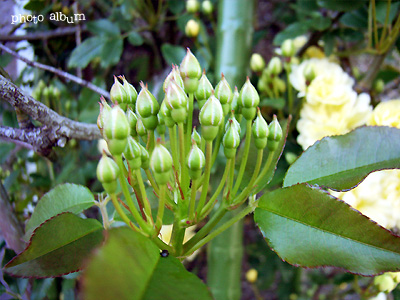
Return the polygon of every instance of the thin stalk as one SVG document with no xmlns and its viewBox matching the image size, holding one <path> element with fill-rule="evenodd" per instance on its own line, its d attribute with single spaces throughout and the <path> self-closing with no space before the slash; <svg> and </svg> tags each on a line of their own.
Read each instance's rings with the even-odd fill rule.
<svg viewBox="0 0 400 300">
<path fill-rule="evenodd" d="M 211 170 L 211 166 L 212 146 L 212 141 L 206 141 L 206 160 L 205 171 L 203 177 L 203 183 L 202 190 L 199 202 L 196 211 L 198 216 L 200 216 L 202 210 L 206 202 L 206 200 L 208 189 L 210 177 Z"/>
<path fill-rule="evenodd" d="M 378 32 L 376 16 L 376 7 L 375 0 L 371 0 L 372 8 L 373 25 L 374 33 L 374 39 L 375 47 L 377 50 L 378 44 Z"/>
<path fill-rule="evenodd" d="M 144 184 L 140 169 L 136 169 L 138 170 L 135 170 L 138 183 L 139 187 L 139 191 L 142 199 L 143 199 L 144 209 L 148 223 L 152 225 L 154 224 L 154 222 L 152 218 L 151 207 L 146 193 Z"/>
<path fill-rule="evenodd" d="M 119 174 L 119 179 L 122 191 L 130 211 L 137 222 L 141 228 L 147 228 L 146 224 L 140 215 L 133 202 L 127 185 L 126 181 L 122 171 Z M 122 161 L 122 157 L 123 156 L 119 155 L 114 157 L 117 164 L 120 169 L 121 170 L 126 169 L 125 168 Z"/>
<path fill-rule="evenodd" d="M 176 218 L 178 219 L 174 221 L 173 228 L 171 239 L 172 245 L 175 250 L 175 256 L 181 256 L 182 251 L 182 247 L 184 239 L 185 233 L 186 228 L 182 228 L 180 225 L 180 218 Z"/>
<path fill-rule="evenodd" d="M 219 131 L 215 142 L 212 159 L 212 164 L 213 166 L 215 162 L 218 154 L 219 152 L 220 146 L 223 136 L 224 126 L 224 122 L 222 122 L 219 128 Z"/>
<path fill-rule="evenodd" d="M 181 171 L 181 177 L 180 179 L 182 191 L 186 194 L 186 191 L 189 185 L 189 178 L 188 171 L 185 164 L 185 157 L 186 159 L 185 150 L 185 143 L 184 128 L 184 124 L 179 122 L 178 126 L 179 140 L 179 144 L 180 152 L 179 150 L 180 155 Z"/>
<path fill-rule="evenodd" d="M 188 117 L 186 127 L 186 131 L 185 148 L 188 152 L 191 146 L 191 137 L 192 127 L 193 113 L 194 99 L 194 95 L 193 93 L 189 93 L 189 102 Z M 185 153 L 185 158 L 187 154 L 188 153 Z"/>
<path fill-rule="evenodd" d="M 207 216 L 208 214 L 216 203 L 216 200 L 218 196 L 222 190 L 226 182 L 228 175 L 230 172 L 231 166 L 233 162 L 233 159 L 229 159 L 225 167 L 224 173 L 220 182 L 218 186 L 213 195 L 208 202 L 204 207 L 201 212 L 199 219 L 200 220 Z"/>
<path fill-rule="evenodd" d="M 379 43 L 379 46 L 382 46 L 383 41 L 385 40 L 389 24 L 390 9 L 391 5 L 391 0 L 388 0 L 387 3 L 386 11 L 385 20 L 384 26 L 382 31 Z"/>
<path fill-rule="evenodd" d="M 197 190 L 197 184 L 198 180 L 197 179 L 193 179 L 192 181 L 191 192 L 189 208 L 189 220 L 194 220 L 195 216 L 195 206 Z"/>
<path fill-rule="evenodd" d="M 177 142 L 176 129 L 176 125 L 172 126 L 174 127 L 168 127 L 170 140 L 171 154 L 173 159 L 173 163 L 177 172 L 179 172 L 179 170 L 180 166 L 178 156 L 179 158 Z"/>
<path fill-rule="evenodd" d="M 240 186 L 244 173 L 249 153 L 251 138 L 251 130 L 252 120 L 247 120 L 246 125 L 246 134 L 244 150 L 239 171 L 238 176 L 236 180 L 235 185 L 232 192 L 232 196 L 235 196 Z"/>
<path fill-rule="evenodd" d="M 289 76 L 290 72 L 290 66 L 288 66 L 284 69 L 286 70 L 287 88 L 288 102 L 288 106 L 289 114 L 292 114 L 293 112 L 293 101 L 294 103 L 293 90 L 292 85 L 291 85 Z"/>
<path fill-rule="evenodd" d="M 148 130 L 147 144 L 147 148 L 150 154 L 153 150 L 155 145 L 155 139 L 154 130 Z"/>
<path fill-rule="evenodd" d="M 157 194 L 161 193 L 160 192 L 159 188 L 152 175 L 149 169 L 146 169 L 145 172 L 148 179 L 149 180 L 152 187 Z"/>
<path fill-rule="evenodd" d="M 205 237 L 203 238 L 192 247 L 185 251 L 184 255 L 190 254 L 197 250 L 223 232 L 227 229 L 250 213 L 253 212 L 254 208 L 255 207 L 249 206 L 248 207 L 244 209 L 228 221 L 217 228 Z"/>
<path fill-rule="evenodd" d="M 140 231 L 140 230 L 137 226 L 133 224 L 124 212 L 121 207 L 119 203 L 115 194 L 111 194 L 111 199 L 114 206 L 117 212 L 120 216 L 123 221 L 130 227 L 136 231 Z"/>
<path fill-rule="evenodd" d="M 164 184 L 163 183 L 160 187 L 159 199 L 159 203 L 157 215 L 156 224 L 156 231 L 158 235 L 158 233 L 162 226 L 162 222 L 164 213 L 165 203 L 166 185 Z"/>
</svg>

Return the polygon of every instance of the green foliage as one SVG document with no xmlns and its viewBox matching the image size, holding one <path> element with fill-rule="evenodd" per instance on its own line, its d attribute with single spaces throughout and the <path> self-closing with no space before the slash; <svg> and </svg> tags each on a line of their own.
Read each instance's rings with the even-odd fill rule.
<svg viewBox="0 0 400 300">
<path fill-rule="evenodd" d="M 163 55 L 164 58 L 168 64 L 180 64 L 180 63 L 186 54 L 186 52 L 184 48 L 180 46 L 176 46 L 166 43 L 161 46 L 161 51 Z"/>
<path fill-rule="evenodd" d="M 85 299 L 110 299 L 114 298 L 121 299 L 141 299 L 145 300 L 156 299 L 172 299 L 177 300 L 196 299 L 203 300 L 212 299 L 205 285 L 194 275 L 186 271 L 178 259 L 170 255 L 166 257 L 161 257 L 159 248 L 148 239 L 142 235 L 126 228 L 116 228 L 108 231 L 106 243 L 97 253 L 90 262 L 84 274 L 85 282 Z"/>
<path fill-rule="evenodd" d="M 74 272 L 82 268 L 82 263 L 88 256 L 93 249 L 100 244 L 103 239 L 101 224 L 97 220 L 89 219 L 85 220 L 71 213 L 63 213 L 47 221 L 35 230 L 28 247 L 5 266 L 6 272 L 15 276 L 40 278 L 45 277 L 59 276 L 63 274 Z"/>
<path fill-rule="evenodd" d="M 284 187 L 305 182 L 312 184 L 329 187 L 335 190 L 347 190 L 353 188 L 370 173 L 377 170 L 392 168 L 400 168 L 400 130 L 395 128 L 385 127 L 361 127 L 345 135 L 341 136 L 326 137 L 306 150 L 293 165 L 289 168 L 285 178 Z"/>
<path fill-rule="evenodd" d="M 387 271 L 400 271 L 400 238 L 370 220 L 343 202 L 336 199 L 318 188 L 303 184 L 281 189 L 267 194 L 261 197 L 258 207 L 255 211 L 255 220 L 270 246 L 283 260 L 295 265 L 305 267 L 314 267 L 333 266 L 347 270 L 353 273 L 372 276 Z"/>
</svg>

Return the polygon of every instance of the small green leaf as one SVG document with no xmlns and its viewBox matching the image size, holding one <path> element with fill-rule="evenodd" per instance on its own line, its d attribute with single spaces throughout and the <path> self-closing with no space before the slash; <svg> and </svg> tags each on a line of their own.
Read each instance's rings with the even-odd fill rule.
<svg viewBox="0 0 400 300">
<path fill-rule="evenodd" d="M 68 68 L 77 67 L 84 68 L 96 57 L 100 56 L 104 44 L 107 40 L 103 37 L 98 36 L 94 37 L 91 37 L 82 42 L 82 43 L 72 51 L 68 64 Z"/>
<path fill-rule="evenodd" d="M 307 33 L 310 28 L 310 22 L 304 21 L 302 22 L 297 22 L 293 23 L 288 26 L 283 30 L 276 35 L 273 41 L 274 46 L 275 45 L 280 45 L 287 39 L 292 39 Z"/>
<path fill-rule="evenodd" d="M 186 52 L 184 48 L 180 46 L 176 46 L 166 43 L 161 46 L 161 51 L 164 58 L 167 63 L 171 65 L 171 64 L 175 64 L 179 65 L 183 59 L 186 54 Z"/>
<path fill-rule="evenodd" d="M 342 201 L 321 190 L 304 184 L 276 190 L 261 197 L 258 208 L 256 208 L 254 218 L 271 248 L 285 261 L 293 265 L 311 268 L 315 267 L 334 266 L 358 274 L 370 276 L 389 271 L 400 271 L 400 237 L 394 235 L 389 231 L 378 225 Z"/>
<path fill-rule="evenodd" d="M 161 257 L 159 248 L 149 239 L 138 233 L 133 231 L 126 227 L 110 229 L 105 245 L 98 251 L 89 264 L 84 274 L 84 299 L 89 300 L 96 299 L 115 299 L 146 300 L 162 299 L 169 300 L 208 300 L 212 299 L 207 288 L 201 280 L 186 270 L 177 258 L 173 257 L 170 253 L 169 257 Z"/>
<path fill-rule="evenodd" d="M 130 32 L 127 38 L 130 44 L 132 44 L 134 46 L 141 46 L 144 42 L 143 38 L 138 32 L 134 31 L 133 31 L 131 32 Z"/>
<path fill-rule="evenodd" d="M 88 188 L 79 185 L 66 183 L 57 186 L 42 197 L 38 203 L 31 217 L 26 225 L 26 239 L 28 240 L 34 230 L 41 224 L 47 220 L 63 212 L 70 212 L 76 214 L 80 213 L 84 210 L 94 205 L 94 197 Z"/>
<path fill-rule="evenodd" d="M 377 2 L 376 5 L 376 18 L 379 23 L 384 24 L 385 24 L 386 15 L 387 9 L 387 5 L 389 5 L 389 4 L 388 0 L 383 2 Z M 389 15 L 388 24 L 391 24 L 394 20 L 398 13 L 400 5 L 400 2 L 396 2 L 394 3 L 390 3 L 390 8 Z"/>
<path fill-rule="evenodd" d="M 331 24 L 331 20 L 328 18 L 321 15 L 316 16 L 318 17 L 313 17 L 312 20 L 311 27 L 316 30 L 322 31 L 328 28 Z"/>
<path fill-rule="evenodd" d="M 83 261 L 87 258 L 91 251 L 100 244 L 103 239 L 102 231 L 103 231 L 102 225 L 96 220 L 92 219 L 82 219 L 71 213 L 63 213 L 47 221 L 37 228 L 32 236 L 28 247 L 5 266 L 5 270 L 10 274 L 15 276 L 40 278 L 58 276 L 77 271 L 81 269 Z"/>
<path fill-rule="evenodd" d="M 400 129 L 395 128 L 374 126 L 375 127 L 360 127 L 349 133 L 341 136 L 326 137 L 308 148 L 291 166 L 288 170 L 283 185 L 285 187 L 300 183 L 306 183 L 324 186 L 336 190 L 348 190 L 355 187 L 361 181 L 370 173 L 377 170 L 387 169 L 400 168 Z"/>
<path fill-rule="evenodd" d="M 98 36 L 117 37 L 119 37 L 120 33 L 120 30 L 118 26 L 114 23 L 107 19 L 101 19 L 99 20 L 91 21 L 86 24 L 88 30 L 92 33 Z"/>
<path fill-rule="evenodd" d="M 368 27 L 368 12 L 366 8 L 363 7 L 357 10 L 345 13 L 340 19 L 340 21 L 343 25 L 357 29 L 363 29 Z"/>
<path fill-rule="evenodd" d="M 354 10 L 360 7 L 364 4 L 365 4 L 365 0 L 356 0 L 348 1 L 328 0 L 318 0 L 317 2 L 320 7 L 337 11 L 349 11 Z"/>
<path fill-rule="evenodd" d="M 104 44 L 101 51 L 100 55 L 101 61 L 101 65 L 104 69 L 105 68 L 109 66 L 117 64 L 119 62 L 123 49 L 123 41 L 121 37 L 115 37 L 117 38 L 112 38 L 107 40 Z"/>
</svg>

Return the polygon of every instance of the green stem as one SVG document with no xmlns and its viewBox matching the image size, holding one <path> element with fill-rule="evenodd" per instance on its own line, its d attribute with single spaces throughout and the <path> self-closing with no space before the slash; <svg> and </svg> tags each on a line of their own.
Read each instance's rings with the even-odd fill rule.
<svg viewBox="0 0 400 300">
<path fill-rule="evenodd" d="M 174 252 L 172 251 L 174 251 L 172 247 L 168 245 L 164 242 L 157 236 L 158 237 L 153 237 L 152 240 L 159 248 L 159 249 L 163 250 L 167 250 L 172 253 Z"/>
<path fill-rule="evenodd" d="M 191 192 L 189 210 L 189 220 L 194 220 L 195 216 L 195 206 L 197 190 L 197 184 L 198 180 L 197 179 L 193 179 L 192 181 Z"/>
<path fill-rule="evenodd" d="M 382 46 L 383 41 L 385 40 L 387 31 L 389 24 L 390 9 L 391 5 L 391 0 L 388 0 L 387 3 L 386 11 L 385 20 L 384 26 L 382 31 L 379 43 L 379 46 Z"/>
<path fill-rule="evenodd" d="M 159 200 L 159 204 L 158 209 L 156 223 L 156 231 L 158 235 L 158 233 L 162 226 L 162 222 L 164 213 L 165 202 L 166 186 L 165 184 L 164 184 L 160 186 Z"/>
<path fill-rule="evenodd" d="M 179 144 L 180 152 L 179 150 L 180 155 L 181 173 L 180 181 L 181 183 L 181 187 L 184 194 L 186 197 L 186 192 L 189 185 L 189 178 L 188 171 L 186 167 L 185 160 L 186 156 L 185 155 L 185 145 L 184 128 L 184 124 L 179 122 L 178 126 L 179 138 Z"/>
<path fill-rule="evenodd" d="M 173 160 L 173 163 L 175 167 L 176 172 L 179 172 L 180 165 L 179 164 L 178 153 L 177 142 L 176 129 L 176 125 L 173 126 L 168 128 L 169 132 L 170 140 L 171 152 Z"/>
<path fill-rule="evenodd" d="M 115 194 L 111 194 L 111 199 L 114 206 L 117 212 L 120 216 L 121 218 L 128 226 L 137 231 L 141 231 L 140 230 L 137 226 L 133 224 L 124 212 L 121 207 Z"/>
<path fill-rule="evenodd" d="M 149 180 L 152 187 L 157 194 L 161 193 L 160 192 L 159 188 L 152 175 L 149 169 L 146 169 L 145 172 L 148 179 Z"/>
<path fill-rule="evenodd" d="M 244 150 L 238 175 L 235 185 L 232 192 L 232 196 L 233 198 L 236 194 L 240 186 L 244 173 L 249 153 L 251 138 L 251 130 L 252 120 L 247 120 L 246 125 L 246 134 Z"/>
<path fill-rule="evenodd" d="M 287 85 L 288 105 L 288 109 L 290 115 L 291 114 L 293 113 L 293 89 L 291 84 L 290 81 L 289 75 L 291 71 L 290 69 L 290 65 L 288 65 L 285 69 L 286 73 Z"/>
<path fill-rule="evenodd" d="M 188 118 L 186 126 L 186 135 L 185 148 L 188 152 L 191 146 L 191 137 L 192 127 L 193 113 L 194 99 L 194 95 L 195 94 L 191 93 L 189 95 L 189 101 Z M 187 154 L 188 153 L 185 153 L 185 158 Z"/>
<path fill-rule="evenodd" d="M 214 147 L 212 159 L 212 164 L 213 166 L 215 162 L 218 154 L 219 152 L 221 142 L 223 137 L 224 127 L 225 126 L 224 122 L 222 122 L 219 128 L 219 130 Z"/>
<path fill-rule="evenodd" d="M 228 175 L 230 172 L 231 166 L 233 163 L 233 159 L 229 159 L 226 164 L 223 176 L 216 190 L 213 195 L 208 202 L 203 208 L 199 217 L 199 220 L 201 220 L 207 216 L 213 207 L 216 203 L 216 200 L 218 196 L 222 190 L 226 182 Z"/>
<path fill-rule="evenodd" d="M 378 44 L 378 32 L 376 16 L 376 7 L 375 0 L 371 0 L 372 8 L 373 25 L 374 33 L 374 39 L 375 47 L 377 50 Z"/>
<path fill-rule="evenodd" d="M 174 249 L 175 253 L 175 256 L 181 256 L 182 252 L 182 247 L 184 239 L 185 231 L 186 229 L 181 227 L 180 224 L 180 218 L 177 218 L 174 223 L 173 225 L 172 238 L 171 236 L 172 245 Z"/>
<path fill-rule="evenodd" d="M 154 130 L 148 130 L 147 147 L 148 150 L 150 154 L 151 154 L 154 148 L 155 144 L 155 139 Z"/>
<path fill-rule="evenodd" d="M 187 255 L 192 253 L 213 239 L 227 229 L 250 213 L 253 212 L 254 208 L 253 206 L 248 206 L 248 207 L 244 209 L 228 221 L 217 228 L 205 237 L 203 238 L 199 241 L 192 247 L 185 251 L 184 255 Z"/>
<path fill-rule="evenodd" d="M 212 146 L 212 141 L 206 141 L 206 160 L 205 171 L 203 177 L 203 181 L 202 190 L 199 202 L 196 211 L 198 216 L 200 216 L 202 210 L 206 202 L 206 198 L 207 196 L 210 177 L 211 170 L 211 166 Z"/>
<path fill-rule="evenodd" d="M 139 187 L 139 191 L 142 199 L 143 199 L 144 209 L 148 223 L 152 225 L 154 223 L 152 218 L 151 207 L 146 193 L 144 184 L 140 169 L 136 169 L 138 170 L 135 170 L 138 183 Z"/>
</svg>

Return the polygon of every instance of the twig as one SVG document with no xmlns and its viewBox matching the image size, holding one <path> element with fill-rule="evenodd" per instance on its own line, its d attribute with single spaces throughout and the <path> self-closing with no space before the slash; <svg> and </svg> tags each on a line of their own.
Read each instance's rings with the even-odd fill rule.
<svg viewBox="0 0 400 300">
<path fill-rule="evenodd" d="M 0 35 L 0 41 L 17 41 L 28 40 L 26 41 L 35 40 L 45 40 L 57 37 L 59 37 L 67 35 L 75 34 L 78 29 L 77 27 L 61 27 L 63 28 L 58 28 L 52 31 L 47 31 L 32 33 L 24 35 Z M 80 30 L 85 31 L 87 27 L 81 27 Z"/>
<path fill-rule="evenodd" d="M 29 65 L 37 68 L 51 72 L 59 76 L 68 80 L 70 80 L 80 85 L 88 88 L 101 95 L 102 95 L 107 98 L 111 98 L 108 92 L 93 84 L 89 82 L 78 77 L 53 67 L 29 60 L 21 56 L 16 52 L 12 50 L 4 45 L 0 43 L 0 49 L 23 61 Z"/>
<path fill-rule="evenodd" d="M 16 129 L 3 126 L 0 127 L 0 137 L 17 143 L 25 147 L 30 147 L 43 155 L 48 156 L 54 146 L 64 146 L 67 140 L 73 138 L 87 140 L 92 140 L 101 138 L 100 132 L 97 125 L 78 122 L 59 115 L 42 103 L 37 101 L 31 97 L 24 95 L 22 91 L 15 85 L 5 78 L 0 75 L 0 98 L 8 102 L 8 103 L 42 124 L 41 127 L 21 129 Z"/>
<path fill-rule="evenodd" d="M 22 240 L 23 234 L 23 230 L 21 225 L 16 216 L 12 207 L 7 193 L 4 186 L 0 180 L 0 229 L 5 240 L 9 248 L 13 250 L 17 253 L 21 252 L 25 249 L 26 243 Z"/>
</svg>

